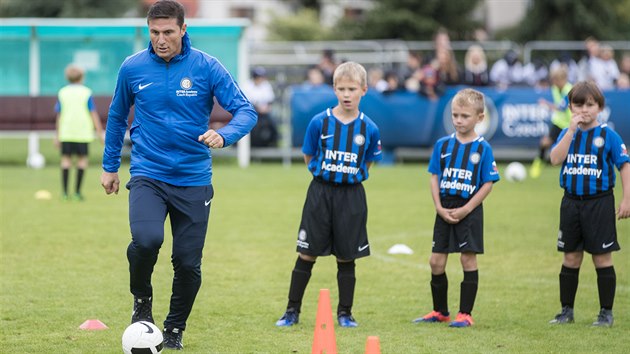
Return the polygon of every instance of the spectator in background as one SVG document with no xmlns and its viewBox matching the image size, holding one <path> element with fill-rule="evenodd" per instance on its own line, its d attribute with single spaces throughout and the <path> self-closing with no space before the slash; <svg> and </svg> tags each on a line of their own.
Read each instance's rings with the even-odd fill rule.
<svg viewBox="0 0 630 354">
<path fill-rule="evenodd" d="M 439 74 L 437 68 L 438 65 L 436 60 L 431 61 L 431 62 L 424 65 L 421 72 L 419 93 L 423 96 L 431 100 L 437 100 L 440 96 L 444 94 L 445 89 L 444 85 L 440 80 Z"/>
<path fill-rule="evenodd" d="M 490 80 L 487 61 L 485 52 L 481 46 L 474 44 L 469 47 L 465 55 L 465 68 L 462 82 L 467 85 L 474 86 L 486 86 L 490 84 Z"/>
<path fill-rule="evenodd" d="M 383 70 L 379 67 L 373 67 L 368 70 L 367 74 L 368 78 L 368 88 L 373 89 L 381 93 L 385 91 L 388 86 L 387 82 L 384 78 Z"/>
<path fill-rule="evenodd" d="M 434 50 L 436 51 L 445 49 L 446 50 L 452 50 L 450 39 L 450 37 L 446 28 L 441 27 L 437 31 L 434 37 Z"/>
<path fill-rule="evenodd" d="M 312 65 L 314 66 L 309 67 L 306 74 L 306 79 L 302 85 L 305 88 L 311 89 L 323 87 L 326 87 L 325 79 L 322 70 L 316 65 Z"/>
<path fill-rule="evenodd" d="M 601 90 L 610 90 L 615 88 L 617 79 L 618 79 L 620 72 L 614 57 L 614 53 L 613 48 L 609 45 L 604 44 L 600 46 L 599 56 L 595 57 L 590 60 L 590 70 L 593 79 L 597 84 Z"/>
<path fill-rule="evenodd" d="M 558 57 L 552 61 L 549 67 L 549 71 L 551 72 L 563 65 L 566 66 L 567 72 L 567 76 L 568 82 L 573 83 L 577 82 L 579 78 L 580 73 L 579 67 L 575 60 L 572 57 L 570 53 L 566 51 L 562 51 Z"/>
<path fill-rule="evenodd" d="M 243 92 L 254 107 L 258 115 L 258 120 L 251 132 L 251 145 L 254 147 L 270 147 L 276 145 L 278 135 L 276 126 L 271 114 L 272 112 L 272 104 L 275 100 L 275 96 L 272 85 L 268 80 L 265 68 L 261 67 L 257 67 L 253 69 L 251 74 L 252 78 L 244 83 L 242 88 Z"/>
<path fill-rule="evenodd" d="M 453 51 L 450 49 L 442 47 L 437 49 L 436 50 L 437 71 L 439 76 L 439 80 L 445 85 L 456 85 L 460 83 L 460 69 L 456 61 Z"/>
<path fill-rule="evenodd" d="M 319 63 L 317 64 L 324 76 L 325 83 L 332 86 L 333 82 L 333 73 L 338 65 L 334 55 L 334 51 L 330 49 L 325 49 L 322 53 Z"/>
<path fill-rule="evenodd" d="M 422 56 L 417 52 L 409 52 L 408 54 L 406 66 L 402 69 L 400 77 L 404 78 L 403 79 L 404 85 L 407 90 L 413 92 L 418 92 L 419 88 L 419 84 L 420 74 L 422 66 Z"/>
<path fill-rule="evenodd" d="M 620 73 L 619 77 L 617 81 L 617 88 L 622 90 L 626 90 L 630 89 L 630 52 L 625 52 L 622 56 L 619 66 Z"/>
<path fill-rule="evenodd" d="M 399 77 L 397 72 L 392 70 L 389 70 L 385 75 L 386 88 L 382 91 L 384 95 L 385 94 L 390 94 L 396 92 L 401 91 L 403 88 L 400 82 L 400 77 Z"/>
<path fill-rule="evenodd" d="M 591 71 L 591 62 L 593 58 L 597 58 L 599 55 L 600 47 L 600 43 L 595 37 L 589 36 L 585 41 L 585 46 L 586 52 L 584 56 L 578 61 L 579 73 L 578 81 L 582 81 L 595 80 Z"/>
<path fill-rule="evenodd" d="M 629 75 L 624 72 L 625 73 L 620 73 L 620 75 L 617 81 L 617 89 L 620 90 L 629 90 L 630 88 L 630 75 Z"/>
<path fill-rule="evenodd" d="M 504 89 L 510 86 L 523 84 L 524 78 L 523 66 L 518 57 L 518 55 L 515 50 L 510 49 L 505 54 L 503 58 L 494 63 L 490 72 L 490 80 L 496 84 L 499 88 Z"/>
<path fill-rule="evenodd" d="M 630 76 L 630 52 L 624 52 L 620 61 L 619 68 L 620 73 L 625 73 L 625 74 Z"/>
<path fill-rule="evenodd" d="M 529 63 L 523 67 L 523 75 L 524 81 L 527 85 L 538 88 L 545 87 L 545 88 L 549 86 L 548 79 L 549 72 L 545 63 L 543 59 L 539 58 L 533 58 L 533 60 Z"/>
<path fill-rule="evenodd" d="M 476 28 L 473 33 L 473 39 L 478 42 L 482 43 L 487 41 L 489 37 L 488 33 L 487 32 L 484 28 L 478 27 L 480 28 Z"/>
<path fill-rule="evenodd" d="M 62 193 L 62 200 L 68 200 L 68 193 L 69 171 L 73 164 L 72 157 L 77 156 L 76 171 L 75 192 L 72 199 L 82 201 L 81 187 L 84 173 L 88 166 L 89 143 L 93 141 L 95 130 L 102 144 L 105 140 L 99 114 L 96 110 L 91 90 L 83 84 L 84 72 L 81 68 L 71 64 L 66 67 L 65 74 L 68 84 L 58 91 L 58 98 L 55 108 L 57 113 L 56 126 L 55 144 L 61 151 Z"/>
</svg>

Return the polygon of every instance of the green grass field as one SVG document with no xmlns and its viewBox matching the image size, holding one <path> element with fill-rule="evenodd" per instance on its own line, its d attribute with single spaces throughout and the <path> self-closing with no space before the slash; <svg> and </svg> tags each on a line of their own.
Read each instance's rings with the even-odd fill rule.
<svg viewBox="0 0 630 354">
<path fill-rule="evenodd" d="M 630 220 L 617 222 L 622 251 L 614 254 L 617 282 L 614 328 L 606 329 L 590 327 L 599 309 L 595 271 L 589 256 L 584 258 L 576 304 L 576 324 L 555 327 L 546 323 L 559 311 L 558 278 L 562 257 L 555 249 L 561 192 L 557 184 L 558 169 L 549 167 L 539 179 L 518 184 L 500 181 L 485 202 L 485 254 L 479 257 L 480 283 L 474 313 L 475 327 L 454 330 L 442 324 L 414 325 L 410 320 L 431 310 L 429 255 L 434 214 L 425 164 L 408 164 L 391 167 L 375 166 L 366 185 L 369 205 L 369 230 L 372 256 L 358 261 L 354 314 L 361 327 L 353 329 L 335 328 L 339 353 L 363 353 L 368 335 L 379 336 L 382 353 L 429 353 L 433 352 L 500 353 L 627 353 L 630 330 Z M 41 142 L 50 163 L 42 171 L 23 168 L 25 141 L 0 139 L 0 204 L 1 208 L 0 257 L 0 353 L 121 353 L 120 338 L 130 319 L 132 298 L 128 291 L 128 266 L 125 251 L 130 238 L 127 217 L 127 190 L 116 196 L 105 196 L 99 184 L 99 145 L 92 146 L 93 165 L 84 181 L 85 202 L 62 202 L 59 198 L 59 173 L 50 142 Z M 295 241 L 301 210 L 310 176 L 300 162 L 289 168 L 276 164 L 256 164 L 242 170 L 232 161 L 217 161 L 214 170 L 215 194 L 203 261 L 203 283 L 184 336 L 185 353 L 310 353 L 319 289 L 330 288 L 333 307 L 337 304 L 336 267 L 333 257 L 319 258 L 305 296 L 300 323 L 292 328 L 278 328 L 273 325 L 285 308 L 290 275 L 295 259 Z M 166 315 L 172 276 L 169 253 L 171 245 L 169 225 L 154 276 L 154 315 L 159 326 Z M 453 255 L 446 270 L 450 281 L 449 302 L 452 312 L 457 312 L 462 271 L 457 255 Z M 110 328 L 103 331 L 84 331 L 77 328 L 87 319 L 99 319 Z M 412 255 L 388 255 L 388 247 L 403 242 L 416 252 Z M 53 192 L 53 200 L 35 200 L 34 193 L 42 188 Z M 129 179 L 126 164 L 120 174 L 124 182 Z M 622 189 L 617 185 L 617 204 Z"/>
</svg>

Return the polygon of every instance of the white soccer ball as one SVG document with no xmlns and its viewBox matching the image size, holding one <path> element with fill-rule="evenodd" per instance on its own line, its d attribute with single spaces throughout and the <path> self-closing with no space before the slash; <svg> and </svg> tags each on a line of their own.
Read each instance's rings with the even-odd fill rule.
<svg viewBox="0 0 630 354">
<path fill-rule="evenodd" d="M 124 354 L 141 353 L 149 353 L 154 354 L 161 353 L 163 348 L 163 337 L 162 333 L 157 326 L 150 322 L 146 321 L 140 321 L 133 323 L 127 327 L 122 336 L 122 346 Z"/>
<path fill-rule="evenodd" d="M 520 182 L 526 179 L 527 175 L 527 172 L 525 167 L 522 163 L 518 162 L 512 162 L 507 165 L 505 172 L 505 176 L 508 181 L 513 182 Z"/>
<path fill-rule="evenodd" d="M 44 167 L 45 165 L 45 157 L 40 153 L 33 153 L 28 156 L 27 161 L 27 163 L 26 161 L 28 167 L 36 169 L 40 169 Z"/>
</svg>

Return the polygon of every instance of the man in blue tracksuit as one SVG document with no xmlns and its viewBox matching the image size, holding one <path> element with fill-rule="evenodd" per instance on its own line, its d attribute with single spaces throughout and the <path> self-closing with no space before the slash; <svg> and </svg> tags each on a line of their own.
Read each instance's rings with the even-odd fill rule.
<svg viewBox="0 0 630 354">
<path fill-rule="evenodd" d="M 164 224 L 167 213 L 170 219 L 173 238 L 172 261 L 174 272 L 170 310 L 164 322 L 164 347 L 182 350 L 182 334 L 201 283 L 201 261 L 213 191 L 211 182 L 212 166 L 210 148 L 221 148 L 232 144 L 250 132 L 257 120 L 255 109 L 246 98 L 232 77 L 217 59 L 192 47 L 186 29 L 183 6 L 174 0 L 160 0 L 150 7 L 147 18 L 151 42 L 147 49 L 128 57 L 120 68 L 115 91 L 108 116 L 101 183 L 107 194 L 118 193 L 120 183 L 118 175 L 121 153 L 130 107 L 134 105 L 134 119 L 129 130 L 132 143 L 129 189 L 129 217 L 132 239 L 127 251 L 130 274 L 130 289 L 135 298 L 132 322 L 144 320 L 153 322 L 151 277 L 164 236 Z M 209 117 L 213 107 L 213 99 L 234 116 L 229 124 L 218 130 L 208 130 Z"/>
</svg>

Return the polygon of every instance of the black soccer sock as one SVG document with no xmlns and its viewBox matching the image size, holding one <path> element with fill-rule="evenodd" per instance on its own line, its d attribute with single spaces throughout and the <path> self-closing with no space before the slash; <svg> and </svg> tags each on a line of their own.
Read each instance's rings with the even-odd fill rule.
<svg viewBox="0 0 630 354">
<path fill-rule="evenodd" d="M 339 291 L 339 301 L 337 311 L 337 315 L 343 312 L 347 314 L 351 314 L 353 304 L 354 292 L 356 283 L 355 268 L 355 262 L 354 260 L 350 262 L 337 262 L 337 266 L 338 270 L 337 275 L 337 280 Z"/>
<path fill-rule="evenodd" d="M 63 194 L 66 195 L 67 195 L 68 184 L 69 174 L 69 169 L 65 168 L 62 168 L 62 186 Z"/>
<path fill-rule="evenodd" d="M 597 275 L 597 279 L 598 289 L 599 295 L 600 307 L 608 310 L 612 310 L 615 295 L 616 283 L 616 274 L 613 266 L 609 266 L 611 267 L 599 268 L 596 269 Z"/>
<path fill-rule="evenodd" d="M 433 302 L 433 307 L 434 311 L 440 312 L 444 315 L 448 315 L 448 281 L 446 273 L 443 273 L 438 275 L 432 274 L 430 283 Z"/>
<path fill-rule="evenodd" d="M 563 265 L 559 276 L 560 284 L 560 300 L 563 307 L 567 306 L 573 308 L 578 285 L 579 276 L 579 272 L 580 268 L 570 268 Z"/>
<path fill-rule="evenodd" d="M 84 173 L 84 169 L 79 168 L 77 169 L 76 190 L 76 194 L 80 194 L 81 186 Z"/>
<path fill-rule="evenodd" d="M 464 277 L 462 282 L 460 286 L 460 312 L 462 313 L 471 314 L 472 312 L 478 289 L 478 269 L 473 271 L 464 271 Z"/>
<path fill-rule="evenodd" d="M 292 308 L 299 313 L 301 309 L 301 305 L 304 293 L 310 279 L 313 266 L 316 262 L 311 262 L 304 260 L 298 256 L 292 274 L 289 292 L 289 299 L 287 309 Z"/>
</svg>

